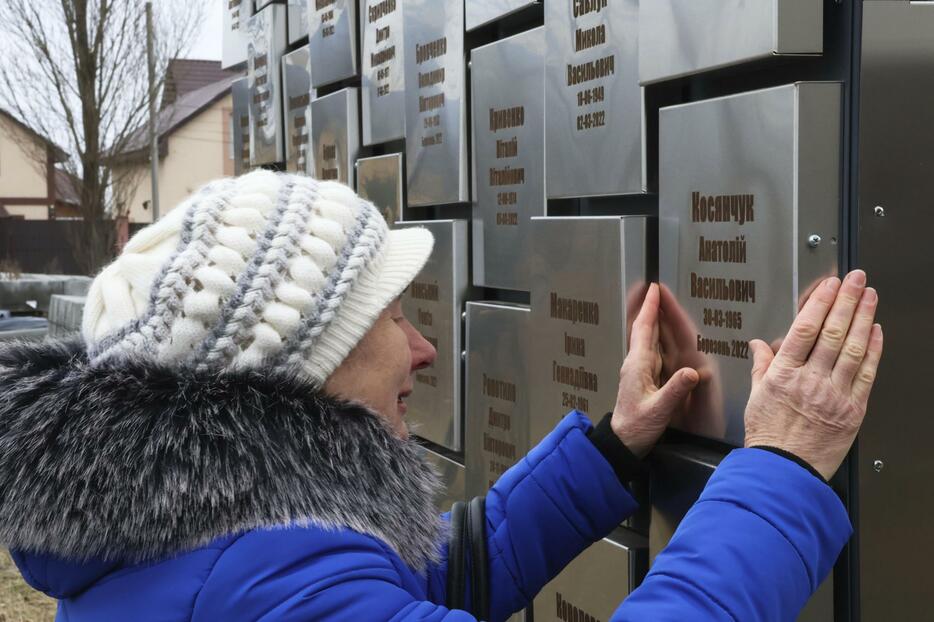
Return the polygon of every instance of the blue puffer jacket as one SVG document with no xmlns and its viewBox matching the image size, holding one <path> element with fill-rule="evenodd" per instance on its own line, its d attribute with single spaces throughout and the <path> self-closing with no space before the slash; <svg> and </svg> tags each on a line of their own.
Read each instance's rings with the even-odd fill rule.
<svg viewBox="0 0 934 622">
<path fill-rule="evenodd" d="M 443 608 L 446 564 L 442 522 L 430 512 L 437 482 L 412 443 L 396 439 L 367 411 L 313 394 L 294 379 L 249 372 L 209 378 L 132 362 L 117 369 L 89 369 L 78 347 L 34 346 L 32 350 L 0 352 L 0 540 L 14 548 L 16 561 L 28 583 L 60 600 L 58 620 L 73 622 L 148 621 L 473 620 L 468 613 Z M 851 531 L 845 511 L 830 488 L 795 463 L 763 450 L 734 451 L 722 464 L 641 587 L 619 608 L 614 620 L 792 620 L 830 569 Z M 501 620 L 527 605 L 539 590 L 584 548 L 606 535 L 637 506 L 620 481 L 617 465 L 584 416 L 573 411 L 489 492 L 487 510 L 493 620 Z"/>
</svg>

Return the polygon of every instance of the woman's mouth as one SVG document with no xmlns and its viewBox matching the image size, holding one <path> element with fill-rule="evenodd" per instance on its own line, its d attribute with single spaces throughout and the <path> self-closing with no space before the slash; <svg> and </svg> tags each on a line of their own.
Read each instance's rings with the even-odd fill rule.
<svg viewBox="0 0 934 622">
<path fill-rule="evenodd" d="M 397 400 L 397 408 L 400 415 L 405 415 L 407 411 L 407 405 L 405 401 L 412 391 L 404 391 L 398 395 Z"/>
</svg>

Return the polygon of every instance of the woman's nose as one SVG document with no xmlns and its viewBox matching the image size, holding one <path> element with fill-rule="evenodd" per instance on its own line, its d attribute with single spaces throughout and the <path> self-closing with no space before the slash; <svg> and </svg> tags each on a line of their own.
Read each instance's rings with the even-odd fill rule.
<svg viewBox="0 0 934 622">
<path fill-rule="evenodd" d="M 412 356 L 412 371 L 425 368 L 431 365 L 436 358 L 437 354 L 436 348 L 415 328 L 411 326 L 409 336 L 409 344 Z"/>
</svg>

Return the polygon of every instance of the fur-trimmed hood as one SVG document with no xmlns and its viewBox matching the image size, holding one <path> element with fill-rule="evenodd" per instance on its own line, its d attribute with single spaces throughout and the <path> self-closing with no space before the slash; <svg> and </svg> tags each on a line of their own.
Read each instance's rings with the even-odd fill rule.
<svg viewBox="0 0 934 622">
<path fill-rule="evenodd" d="M 441 524 L 433 502 L 439 483 L 415 442 L 399 440 L 370 410 L 324 396 L 298 377 L 272 372 L 248 371 L 208 374 L 162 366 L 147 360 L 127 360 L 89 366 L 84 345 L 78 342 L 21 344 L 0 347 L 0 544 L 17 550 L 71 560 L 117 560 L 129 562 L 156 559 L 199 547 L 222 536 L 270 526 L 310 524 L 333 528 L 344 526 L 377 537 L 393 547 L 407 564 L 418 570 L 437 556 Z"/>
</svg>

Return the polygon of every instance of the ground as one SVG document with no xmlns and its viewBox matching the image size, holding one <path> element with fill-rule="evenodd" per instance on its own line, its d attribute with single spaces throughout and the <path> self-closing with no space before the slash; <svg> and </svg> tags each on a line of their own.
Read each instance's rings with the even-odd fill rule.
<svg viewBox="0 0 934 622">
<path fill-rule="evenodd" d="M 56 601 L 47 597 L 43 594 L 32 589 L 23 581 L 16 567 L 5 549 L 0 549 L 0 622 L 50 622 L 55 618 Z"/>
</svg>

